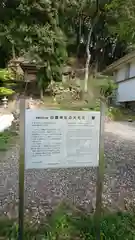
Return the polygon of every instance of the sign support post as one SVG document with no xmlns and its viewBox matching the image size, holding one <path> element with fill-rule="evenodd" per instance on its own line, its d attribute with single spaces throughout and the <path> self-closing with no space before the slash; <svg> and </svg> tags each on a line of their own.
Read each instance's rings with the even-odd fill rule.
<svg viewBox="0 0 135 240">
<path fill-rule="evenodd" d="M 96 209 L 95 213 L 96 231 L 96 240 L 100 240 L 100 224 L 101 220 L 102 206 L 102 195 L 103 191 L 104 173 L 104 129 L 105 111 L 105 105 L 103 101 L 101 99 L 100 104 L 100 129 L 99 146 L 99 165 L 97 171 L 97 175 L 96 192 Z"/>
<path fill-rule="evenodd" d="M 25 156 L 25 122 L 25 99 L 23 96 L 20 100 L 20 151 L 19 168 L 19 223 L 18 236 L 18 240 L 24 240 L 24 174 Z"/>
</svg>

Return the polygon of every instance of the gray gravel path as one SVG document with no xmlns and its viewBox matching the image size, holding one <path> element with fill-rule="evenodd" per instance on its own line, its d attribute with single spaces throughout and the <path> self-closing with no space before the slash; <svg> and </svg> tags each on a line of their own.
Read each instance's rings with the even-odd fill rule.
<svg viewBox="0 0 135 240">
<path fill-rule="evenodd" d="M 51 170 L 33 171 L 35 170 L 26 171 L 25 176 L 25 196 L 26 212 L 33 210 L 34 217 L 38 218 L 39 214 L 42 216 L 63 200 L 71 202 L 77 205 L 90 211 L 95 202 L 95 193 L 96 169 L 90 169 L 86 168 L 84 169 Z M 125 208 L 125 203 L 127 204 L 135 200 L 135 132 L 135 123 L 113 123 L 107 123 L 105 129 L 105 159 L 106 167 L 105 171 L 104 190 L 103 200 L 105 205 L 113 209 L 121 208 Z M 0 214 L 7 214 L 10 218 L 17 211 L 18 195 L 18 160 L 19 146 L 16 146 L 5 155 L 5 157 L 1 156 L 0 165 Z"/>
</svg>

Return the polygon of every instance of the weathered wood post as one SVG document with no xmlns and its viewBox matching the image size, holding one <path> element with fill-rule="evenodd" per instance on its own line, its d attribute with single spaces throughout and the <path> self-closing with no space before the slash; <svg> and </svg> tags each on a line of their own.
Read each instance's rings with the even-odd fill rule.
<svg viewBox="0 0 135 240">
<path fill-rule="evenodd" d="M 96 193 L 96 208 L 95 213 L 96 231 L 96 239 L 98 240 L 102 239 L 100 237 L 100 227 L 102 211 L 102 195 L 103 191 L 104 175 L 104 164 L 105 166 L 104 157 L 104 131 L 105 113 L 105 105 L 104 100 L 100 100 L 100 127 L 99 150 L 99 165 L 97 169 L 97 176 Z"/>
<path fill-rule="evenodd" d="M 20 150 L 19 167 L 19 223 L 18 236 L 18 240 L 24 240 L 24 172 L 25 166 L 24 168 L 25 160 L 25 99 L 23 95 L 20 100 Z"/>
</svg>

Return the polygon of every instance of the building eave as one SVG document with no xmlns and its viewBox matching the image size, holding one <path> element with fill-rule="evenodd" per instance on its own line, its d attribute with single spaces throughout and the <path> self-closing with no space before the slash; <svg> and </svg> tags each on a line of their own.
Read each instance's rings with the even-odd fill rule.
<svg viewBox="0 0 135 240">
<path fill-rule="evenodd" d="M 121 65 L 125 64 L 132 61 L 134 58 L 135 60 L 135 51 L 134 51 L 130 53 L 125 55 L 125 56 L 119 59 L 110 65 L 104 70 L 103 69 L 102 74 L 112 74 L 115 70 L 119 69 Z"/>
</svg>

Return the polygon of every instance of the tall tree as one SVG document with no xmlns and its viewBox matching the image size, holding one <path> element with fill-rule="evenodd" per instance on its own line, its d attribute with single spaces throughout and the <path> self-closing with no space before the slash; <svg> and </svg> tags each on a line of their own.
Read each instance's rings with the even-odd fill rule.
<svg viewBox="0 0 135 240">
<path fill-rule="evenodd" d="M 55 0 L 40 0 L 36 1 L 24 0 L 3 0 L 0 4 L 0 51 L 4 52 L 5 59 L 3 63 L 10 57 L 20 56 L 24 54 L 35 60 L 40 67 L 40 74 L 38 74 L 40 84 L 44 89 L 44 84 L 45 80 L 49 81 L 52 79 L 56 80 L 61 79 L 61 67 L 67 56 L 66 51 L 66 47 L 69 55 L 74 54 L 85 57 L 90 54 L 90 63 L 95 63 L 100 71 L 108 64 L 125 54 L 127 50 L 127 46 L 133 45 L 135 39 L 134 34 L 135 5 L 134 0 L 99 0 L 99 6 L 98 17 L 96 17 L 97 1 L 95 0 Z M 88 45 L 88 40 L 90 41 Z"/>
<path fill-rule="evenodd" d="M 118 58 L 122 56 L 126 53 L 127 49 L 127 42 L 123 36 L 121 38 L 113 29 L 113 27 L 117 28 L 119 23 L 116 20 L 116 12 L 118 11 L 117 7 L 113 7 L 113 12 L 111 12 L 111 8 L 112 0 L 105 0 L 99 1 L 99 13 L 95 23 L 91 31 L 91 26 L 92 26 L 95 18 L 96 8 L 97 6 L 96 1 L 87 0 L 79 1 L 74 0 L 71 5 L 71 1 L 63 1 L 63 4 L 60 4 L 59 16 L 60 20 L 60 25 L 64 32 L 67 37 L 68 45 L 68 50 L 74 54 L 77 53 L 78 56 L 84 57 L 87 55 L 86 52 L 90 51 L 91 57 L 91 63 L 95 62 L 99 70 L 102 70 L 106 65 L 111 63 Z M 91 32 L 90 45 L 89 49 L 86 47 L 88 38 L 88 33 Z"/>
<path fill-rule="evenodd" d="M 31 61 L 34 60 L 39 67 L 40 74 L 37 75 L 39 76 L 40 87 L 44 89 L 44 82 L 52 80 L 61 80 L 61 67 L 65 60 L 66 56 L 65 38 L 63 33 L 58 24 L 58 13 L 56 5 L 54 1 L 48 0 L 31 1 L 23 0 L 5 0 L 0 8 L 0 44 L 5 46 L 9 51 L 10 55 L 13 57 L 21 56 L 22 55 L 27 56 Z M 41 78 L 42 73 L 43 75 Z"/>
</svg>

